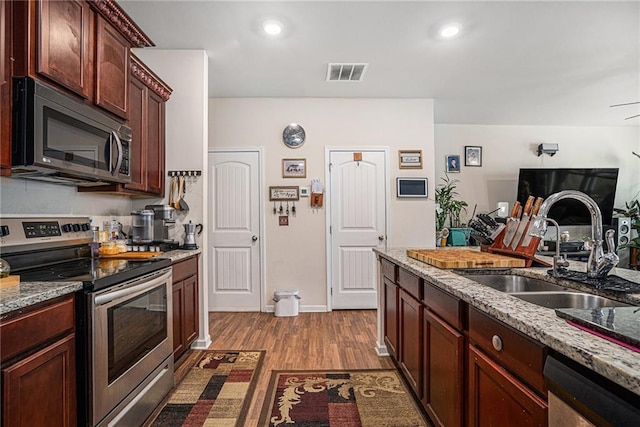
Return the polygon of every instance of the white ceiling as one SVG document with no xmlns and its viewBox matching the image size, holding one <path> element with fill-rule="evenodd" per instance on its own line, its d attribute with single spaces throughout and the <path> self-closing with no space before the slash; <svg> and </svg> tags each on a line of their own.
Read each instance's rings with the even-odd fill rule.
<svg viewBox="0 0 640 427">
<path fill-rule="evenodd" d="M 171 1 L 138 0 L 118 2 L 161 49 L 204 49 L 209 57 L 209 97 L 331 97 L 434 98 L 436 123 L 530 125 L 640 126 L 640 118 L 624 120 L 640 112 L 640 105 L 610 108 L 612 104 L 640 101 L 640 1 L 567 1 L 508 2 L 402 1 Z M 329 62 L 367 62 L 369 66 L 361 83 L 326 83 L 326 69 Z M 454 40 L 442 41 L 433 35 L 441 23 L 457 21 L 464 26 L 462 35 Z M 260 22 L 266 18 L 276 18 L 285 24 L 284 34 L 278 38 L 267 38 L 260 32 Z"/>
</svg>

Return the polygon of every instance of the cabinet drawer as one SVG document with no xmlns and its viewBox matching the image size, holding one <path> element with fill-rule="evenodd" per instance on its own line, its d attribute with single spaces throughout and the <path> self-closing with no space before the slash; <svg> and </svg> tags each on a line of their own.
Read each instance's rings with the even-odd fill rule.
<svg viewBox="0 0 640 427">
<path fill-rule="evenodd" d="M 446 292 L 427 282 L 425 282 L 424 289 L 424 298 L 423 302 L 429 307 L 429 309 L 455 328 L 459 330 L 463 329 L 461 309 L 462 301 Z"/>
<path fill-rule="evenodd" d="M 73 332 L 75 326 L 74 303 L 74 296 L 72 295 L 52 303 L 34 309 L 0 324 L 0 339 L 1 357 L 3 361 L 32 349 L 36 348 L 61 335 Z"/>
<path fill-rule="evenodd" d="M 174 283 L 184 279 L 197 273 L 198 269 L 197 260 L 197 256 L 186 259 L 177 262 L 172 265 L 172 279 Z"/>
<path fill-rule="evenodd" d="M 544 384 L 543 369 L 546 356 L 546 347 L 539 343 L 532 340 L 506 325 L 470 306 L 469 311 L 469 337 L 472 343 L 483 349 L 483 351 L 522 380 L 527 383 L 542 395 L 546 396 L 546 389 Z"/>
<path fill-rule="evenodd" d="M 397 282 L 399 286 L 405 290 L 415 298 L 421 301 L 422 295 L 422 280 L 417 276 L 407 271 L 402 268 L 398 268 L 398 277 Z"/>
<path fill-rule="evenodd" d="M 392 282 L 396 283 L 396 265 L 393 263 L 383 258 L 381 258 L 382 272 L 383 276 L 389 278 Z"/>
</svg>

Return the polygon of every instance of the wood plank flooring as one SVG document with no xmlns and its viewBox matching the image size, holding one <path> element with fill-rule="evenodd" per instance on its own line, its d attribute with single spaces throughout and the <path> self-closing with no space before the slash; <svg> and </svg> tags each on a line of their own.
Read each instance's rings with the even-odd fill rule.
<svg viewBox="0 0 640 427">
<path fill-rule="evenodd" d="M 265 359 L 245 426 L 253 426 L 257 424 L 267 388 L 271 370 L 296 369 L 363 369 L 394 368 L 394 364 L 389 357 L 379 357 L 375 351 L 376 337 L 376 310 L 346 310 L 327 313 L 301 313 L 295 317 L 276 317 L 271 313 L 209 313 L 211 342 L 210 349 L 223 350 L 266 350 Z M 183 365 L 191 366 L 193 357 L 189 357 Z"/>
</svg>

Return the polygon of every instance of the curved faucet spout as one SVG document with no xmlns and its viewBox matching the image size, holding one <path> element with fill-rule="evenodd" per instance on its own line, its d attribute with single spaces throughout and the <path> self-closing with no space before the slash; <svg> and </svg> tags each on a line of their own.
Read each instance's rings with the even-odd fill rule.
<svg viewBox="0 0 640 427">
<path fill-rule="evenodd" d="M 605 277 L 607 272 L 602 267 L 598 268 L 604 256 L 602 234 L 602 215 L 599 207 L 595 201 L 588 195 L 578 191 L 572 190 L 564 190 L 549 196 L 544 202 L 540 208 L 537 219 L 532 226 L 531 235 L 538 237 L 543 237 L 547 229 L 547 215 L 551 207 L 560 200 L 565 199 L 573 199 L 581 201 L 589 210 L 591 217 L 591 233 L 592 247 L 587 266 L 587 277 Z"/>
</svg>

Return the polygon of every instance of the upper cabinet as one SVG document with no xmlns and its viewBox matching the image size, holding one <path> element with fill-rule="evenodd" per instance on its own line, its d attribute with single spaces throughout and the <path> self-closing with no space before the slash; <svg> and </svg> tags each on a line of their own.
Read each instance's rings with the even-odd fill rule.
<svg viewBox="0 0 640 427">
<path fill-rule="evenodd" d="M 123 119 L 128 119 L 129 48 L 153 46 L 151 41 L 113 0 L 31 0 L 14 3 L 14 46 L 15 64 L 14 75 L 26 75 L 45 80 L 68 92 L 75 94 Z"/>
<path fill-rule="evenodd" d="M 11 11 L 13 6 L 13 2 L 0 1 L 0 6 L 0 142 L 0 175 L 5 176 L 10 175 L 11 161 L 11 88 L 11 64 L 12 16 Z"/>
</svg>

